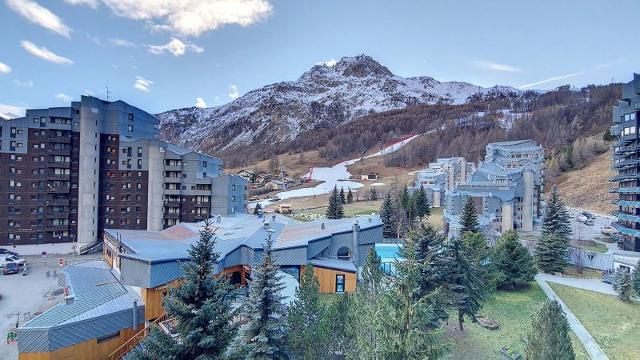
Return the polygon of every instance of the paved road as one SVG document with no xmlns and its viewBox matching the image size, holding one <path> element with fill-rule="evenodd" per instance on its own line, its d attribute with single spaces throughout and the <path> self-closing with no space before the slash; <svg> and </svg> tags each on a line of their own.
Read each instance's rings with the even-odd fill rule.
<svg viewBox="0 0 640 360">
<path fill-rule="evenodd" d="M 585 349 L 592 359 L 597 360 L 608 360 L 608 357 L 586 329 L 548 284 L 540 274 L 536 276 L 536 280 L 548 298 L 559 302 L 563 310 L 564 311 L 570 327 L 574 332 L 578 338 L 584 345 Z"/>
<path fill-rule="evenodd" d="M 599 279 L 583 279 L 572 277 L 561 276 L 539 273 L 536 278 L 546 281 L 556 283 L 582 289 L 601 293 L 609 295 L 617 295 L 610 284 L 605 283 Z"/>
</svg>

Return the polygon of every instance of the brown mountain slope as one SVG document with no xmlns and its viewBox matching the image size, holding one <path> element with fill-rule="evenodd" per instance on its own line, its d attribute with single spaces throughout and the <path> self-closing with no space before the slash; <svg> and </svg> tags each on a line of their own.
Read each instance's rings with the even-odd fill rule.
<svg viewBox="0 0 640 360">
<path fill-rule="evenodd" d="M 558 177 L 557 184 L 561 195 L 568 206 L 586 209 L 599 213 L 610 214 L 616 207 L 610 203 L 616 198 L 615 194 L 608 193 L 608 189 L 613 186 L 608 182 L 609 177 L 616 175 L 611 169 L 612 161 L 612 151 L 610 150 L 595 157 L 588 165 L 581 169 L 567 172 Z"/>
</svg>

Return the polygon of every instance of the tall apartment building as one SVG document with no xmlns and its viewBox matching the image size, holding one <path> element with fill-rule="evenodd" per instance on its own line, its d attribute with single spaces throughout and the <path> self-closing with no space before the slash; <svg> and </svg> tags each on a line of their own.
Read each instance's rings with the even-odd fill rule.
<svg viewBox="0 0 640 360">
<path fill-rule="evenodd" d="M 415 188 L 423 187 L 426 191 L 429 200 L 432 207 L 440 208 L 444 200 L 444 196 L 447 191 L 452 191 L 456 185 L 465 183 L 475 169 L 474 162 L 468 162 L 462 157 L 452 157 L 450 158 L 439 158 L 434 162 L 430 163 L 426 169 L 419 171 L 416 175 Z"/>
<path fill-rule="evenodd" d="M 617 221 L 612 225 L 620 232 L 616 236 L 620 249 L 640 252 L 640 136 L 639 132 L 640 102 L 640 74 L 634 74 L 634 79 L 623 86 L 622 97 L 613 108 L 613 125 L 611 129 L 611 134 L 617 137 L 617 141 L 614 147 L 614 168 L 618 171 L 618 175 L 609 180 L 617 185 L 612 191 L 618 193 L 617 208 Z"/>
<path fill-rule="evenodd" d="M 521 231 L 532 231 L 541 214 L 540 204 L 544 178 L 544 149 L 533 140 L 519 140 L 493 143 L 487 144 L 485 159 L 466 183 L 455 186 L 454 190 L 447 193 L 444 217 L 449 236 L 457 236 L 460 226 L 460 216 L 468 198 L 472 198 L 479 216 L 479 222 L 484 232 L 491 236 L 497 236 L 503 232 L 514 229 Z"/>
<path fill-rule="evenodd" d="M 2 121 L 0 128 L 0 245 L 14 245 L 65 242 L 77 242 L 80 249 L 97 243 L 105 228 L 160 230 L 178 223 L 199 221 L 214 215 L 229 215 L 244 211 L 246 181 L 238 176 L 223 175 L 221 160 L 158 140 L 159 122 L 155 117 L 122 101 L 109 102 L 83 95 L 80 102 L 72 102 L 70 107 L 28 110 L 25 117 Z"/>
</svg>

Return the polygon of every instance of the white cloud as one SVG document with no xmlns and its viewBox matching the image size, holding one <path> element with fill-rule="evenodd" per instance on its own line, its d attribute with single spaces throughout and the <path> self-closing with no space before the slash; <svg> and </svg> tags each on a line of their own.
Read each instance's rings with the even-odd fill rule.
<svg viewBox="0 0 640 360">
<path fill-rule="evenodd" d="M 95 9 L 98 7 L 98 1 L 96 0 L 65 0 L 65 2 L 71 5 L 85 5 Z"/>
<path fill-rule="evenodd" d="M 65 103 L 69 103 L 72 101 L 72 97 L 63 93 L 58 93 L 53 96 L 58 100 Z"/>
<path fill-rule="evenodd" d="M 27 0 L 7 0 L 6 2 L 9 7 L 24 18 L 38 25 L 55 32 L 66 37 L 69 37 L 71 29 L 65 25 L 59 17 L 46 8 L 33 1 Z"/>
<path fill-rule="evenodd" d="M 6 104 L 0 103 L 0 114 L 12 114 L 22 116 L 24 116 L 26 112 L 26 108 L 24 107 Z"/>
<path fill-rule="evenodd" d="M 235 24 L 243 26 L 248 26 L 256 22 L 264 20 L 272 14 L 273 7 L 268 0 L 183 0 L 179 1 L 165 0 L 161 1 L 155 0 L 102 0 L 118 16 L 138 20 L 144 20 L 149 22 L 152 28 L 166 30 L 186 36 L 198 36 L 205 32 L 213 30 L 228 24 Z"/>
<path fill-rule="evenodd" d="M 199 108 L 205 108 L 208 106 L 202 97 L 197 97 L 196 100 L 195 106 Z"/>
<path fill-rule="evenodd" d="M 505 72 L 517 72 L 522 71 L 518 68 L 510 65 L 497 63 L 488 61 L 472 61 L 471 63 L 475 66 L 482 69 L 494 71 Z"/>
<path fill-rule="evenodd" d="M 73 64 L 73 61 L 69 59 L 55 54 L 44 47 L 39 47 L 33 43 L 25 40 L 21 42 L 22 47 L 28 52 L 35 56 L 54 63 L 59 64 L 69 64 L 67 65 Z"/>
<path fill-rule="evenodd" d="M 26 87 L 31 87 L 34 85 L 33 81 L 29 80 L 23 81 L 18 79 L 14 79 L 13 81 L 17 86 Z"/>
<path fill-rule="evenodd" d="M 134 43 L 124 39 L 112 38 L 113 39 L 109 39 L 110 43 L 115 46 L 128 47 L 135 47 L 136 45 Z"/>
<path fill-rule="evenodd" d="M 170 42 L 164 45 L 149 45 L 149 50 L 151 53 L 159 55 L 168 52 L 172 53 L 175 56 L 179 56 L 184 55 L 187 51 L 191 51 L 197 53 L 201 53 L 205 50 L 203 48 L 191 43 L 186 43 L 176 38 L 172 38 Z"/>
<path fill-rule="evenodd" d="M 326 66 L 331 67 L 335 66 L 337 63 L 338 62 L 334 59 L 330 59 L 330 60 L 319 62 L 314 65 L 322 65 Z"/>
<path fill-rule="evenodd" d="M 11 72 L 12 70 L 13 69 L 9 66 L 5 64 L 0 62 L 0 74 L 7 74 Z"/>
<path fill-rule="evenodd" d="M 135 88 L 142 91 L 147 92 L 149 91 L 149 87 L 155 82 L 144 78 L 140 76 L 136 76 L 136 80 L 134 84 L 134 88 Z"/>
<path fill-rule="evenodd" d="M 232 99 L 235 99 L 239 97 L 239 90 L 236 85 L 230 85 L 229 88 L 228 96 Z"/>
</svg>

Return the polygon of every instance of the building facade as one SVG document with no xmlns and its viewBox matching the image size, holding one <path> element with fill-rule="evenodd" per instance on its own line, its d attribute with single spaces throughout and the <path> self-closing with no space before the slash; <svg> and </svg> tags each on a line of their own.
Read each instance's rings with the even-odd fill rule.
<svg viewBox="0 0 640 360">
<path fill-rule="evenodd" d="M 420 187 L 424 188 L 427 194 L 431 206 L 437 208 L 441 207 L 444 201 L 444 196 L 446 192 L 453 190 L 455 186 L 466 182 L 475 169 L 474 163 L 468 162 L 462 157 L 452 157 L 450 158 L 440 158 L 429 164 L 427 168 L 417 173 L 414 188 L 416 189 Z"/>
<path fill-rule="evenodd" d="M 490 238 L 494 238 L 506 231 L 514 229 L 520 231 L 531 232 L 541 216 L 541 194 L 543 190 L 544 174 L 544 149 L 533 140 L 519 140 L 494 143 L 487 144 L 485 160 L 479 164 L 477 169 L 465 183 L 455 186 L 453 190 L 446 194 L 446 205 L 444 213 L 445 223 L 449 236 L 457 236 L 460 228 L 460 216 L 467 201 L 470 197 L 476 207 L 479 222 L 482 229 Z"/>
<path fill-rule="evenodd" d="M 221 160 L 158 140 L 159 122 L 155 117 L 122 101 L 109 102 L 83 95 L 81 101 L 72 103 L 70 107 L 28 110 L 25 117 L 3 121 L 0 127 L 0 198 L 0 209 L 0 245 L 18 245 L 65 242 L 77 242 L 79 250 L 97 243 L 105 228 L 139 229 L 160 230 L 183 221 L 199 221 L 215 214 L 226 215 L 244 211 L 246 182 L 239 177 L 223 175 Z"/>
<path fill-rule="evenodd" d="M 618 194 L 617 207 L 617 221 L 612 225 L 620 232 L 615 235 L 621 250 L 640 251 L 640 136 L 639 132 L 640 100 L 640 74 L 634 74 L 634 79 L 623 86 L 622 97 L 613 108 L 613 125 L 611 129 L 611 134 L 617 137 L 617 141 L 614 147 L 613 166 L 619 174 L 609 180 L 616 185 L 612 191 Z"/>
</svg>

